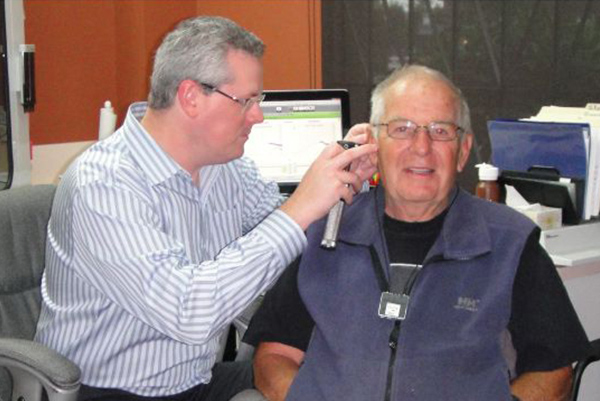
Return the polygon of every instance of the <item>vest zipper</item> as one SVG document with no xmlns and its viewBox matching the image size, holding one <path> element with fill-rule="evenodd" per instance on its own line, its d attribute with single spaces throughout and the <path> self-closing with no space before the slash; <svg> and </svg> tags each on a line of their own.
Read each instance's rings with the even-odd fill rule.
<svg viewBox="0 0 600 401">
<path fill-rule="evenodd" d="M 397 319 L 394 323 L 394 326 L 390 334 L 389 339 L 388 345 L 391 350 L 390 359 L 389 359 L 387 376 L 384 401 L 391 401 L 391 393 L 394 369 L 397 351 L 398 345 L 398 340 L 400 332 L 401 321 Z"/>
</svg>

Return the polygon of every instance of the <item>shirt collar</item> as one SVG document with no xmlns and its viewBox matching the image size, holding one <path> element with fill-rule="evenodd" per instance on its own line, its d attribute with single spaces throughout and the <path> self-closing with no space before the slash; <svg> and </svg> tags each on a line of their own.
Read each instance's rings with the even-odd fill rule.
<svg viewBox="0 0 600 401">
<path fill-rule="evenodd" d="M 123 126 L 124 138 L 133 158 L 147 175 L 152 184 L 156 185 L 161 183 L 176 175 L 186 175 L 191 177 L 171 156 L 166 153 L 150 135 L 142 125 L 141 120 L 148 108 L 147 102 L 139 102 L 131 105 L 128 110 Z"/>
</svg>

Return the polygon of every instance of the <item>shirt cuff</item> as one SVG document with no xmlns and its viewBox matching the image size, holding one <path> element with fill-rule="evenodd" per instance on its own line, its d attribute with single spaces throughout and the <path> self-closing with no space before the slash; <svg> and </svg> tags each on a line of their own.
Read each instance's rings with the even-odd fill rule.
<svg viewBox="0 0 600 401">
<path fill-rule="evenodd" d="M 299 225 L 285 213 L 278 209 L 273 212 L 255 228 L 258 234 L 266 240 L 272 247 L 276 255 L 278 255 L 282 263 L 282 267 L 286 267 L 298 256 L 299 256 L 306 247 L 307 241 L 305 234 Z"/>
</svg>

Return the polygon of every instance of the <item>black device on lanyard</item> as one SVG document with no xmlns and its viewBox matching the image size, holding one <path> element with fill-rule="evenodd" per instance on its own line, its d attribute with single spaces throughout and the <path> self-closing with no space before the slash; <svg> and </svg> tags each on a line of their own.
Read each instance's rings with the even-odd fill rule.
<svg viewBox="0 0 600 401">
<path fill-rule="evenodd" d="M 401 280 L 399 280 L 399 275 L 394 263 L 390 263 L 390 280 L 388 281 L 386 277 L 381 262 L 373 245 L 369 246 L 372 264 L 381 293 L 378 309 L 378 315 L 382 318 L 394 320 L 404 320 L 406 317 L 408 306 L 410 299 L 410 294 L 418 274 L 420 270 L 420 266 L 416 265 L 401 290 Z"/>
</svg>

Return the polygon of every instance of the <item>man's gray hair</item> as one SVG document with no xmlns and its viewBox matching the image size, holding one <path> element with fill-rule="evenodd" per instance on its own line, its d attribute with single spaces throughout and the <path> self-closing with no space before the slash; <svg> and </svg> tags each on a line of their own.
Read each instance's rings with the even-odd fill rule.
<svg viewBox="0 0 600 401">
<path fill-rule="evenodd" d="M 232 80 L 227 62 L 227 54 L 230 49 L 243 51 L 257 58 L 262 58 L 266 46 L 257 36 L 241 27 L 232 21 L 222 17 L 202 16 L 188 19 L 179 23 L 174 30 L 167 34 L 155 54 L 149 99 L 149 107 L 155 109 L 165 109 L 172 105 L 179 85 L 182 81 L 187 79 L 208 84 L 217 87 Z"/>
<path fill-rule="evenodd" d="M 404 84 L 414 78 L 428 77 L 446 84 L 456 96 L 458 109 L 458 120 L 456 123 L 467 133 L 472 133 L 472 130 L 469 107 L 465 98 L 459 88 L 441 72 L 421 65 L 409 65 L 398 68 L 384 80 L 377 85 L 372 94 L 371 99 L 371 117 L 370 121 L 372 125 L 380 123 L 385 113 L 386 99 L 388 91 L 391 87 Z M 375 131 L 375 136 L 379 132 L 376 126 Z"/>
</svg>

